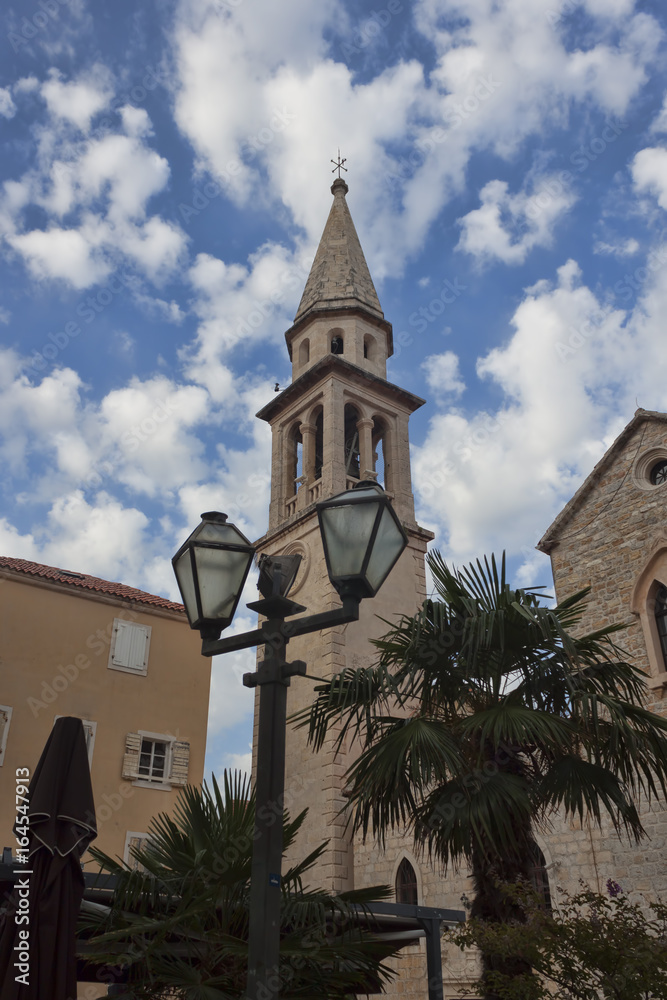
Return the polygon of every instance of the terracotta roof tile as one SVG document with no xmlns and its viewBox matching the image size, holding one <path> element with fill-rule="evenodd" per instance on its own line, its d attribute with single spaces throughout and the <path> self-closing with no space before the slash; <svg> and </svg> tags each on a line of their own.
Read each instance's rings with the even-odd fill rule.
<svg viewBox="0 0 667 1000">
<path fill-rule="evenodd" d="M 65 570 L 22 559 L 0 556 L 0 568 L 6 568 L 29 576 L 38 577 L 77 588 L 117 597 L 130 602 L 140 603 L 163 609 L 179 612 L 184 612 L 183 605 L 159 596 L 150 594 L 118 582 L 111 582 L 92 576 L 72 571 Z"/>
</svg>

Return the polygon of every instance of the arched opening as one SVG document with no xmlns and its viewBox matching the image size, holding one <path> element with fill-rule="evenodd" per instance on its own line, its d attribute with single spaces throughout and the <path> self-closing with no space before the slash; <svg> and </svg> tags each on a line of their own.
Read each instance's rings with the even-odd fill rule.
<svg viewBox="0 0 667 1000">
<path fill-rule="evenodd" d="M 539 846 L 534 842 L 532 848 L 531 866 L 529 872 L 532 887 L 542 908 L 550 913 L 552 910 L 552 906 L 548 875 L 545 857 Z"/>
<path fill-rule="evenodd" d="M 646 682 L 652 690 L 662 690 L 667 674 L 667 599 L 665 593 L 667 589 L 667 536 L 660 531 L 655 539 L 651 554 L 637 578 L 633 589 L 630 606 L 632 612 L 640 617 L 649 665 L 650 679 Z"/>
<path fill-rule="evenodd" d="M 364 335 L 363 348 L 363 354 L 364 358 L 372 362 L 376 362 L 376 350 L 377 346 L 375 338 L 369 334 Z"/>
<path fill-rule="evenodd" d="M 346 472 L 346 476 L 358 479 L 360 478 L 360 459 L 359 436 L 357 425 L 359 414 L 355 407 L 350 404 L 346 404 L 344 414 L 345 467 Z"/>
<path fill-rule="evenodd" d="M 654 601 L 654 616 L 665 670 L 667 670 L 667 587 L 661 584 L 657 583 L 658 588 L 655 594 Z"/>
<path fill-rule="evenodd" d="M 343 331 L 340 329 L 334 329 L 330 331 L 330 350 L 332 354 L 341 355 L 344 353 Z"/>
<path fill-rule="evenodd" d="M 293 496 L 297 493 L 298 487 L 298 479 L 303 475 L 303 445 L 299 422 L 297 422 L 291 429 L 288 436 L 288 452 L 286 464 L 286 473 L 287 477 L 286 486 L 286 493 L 288 497 Z"/>
<path fill-rule="evenodd" d="M 373 453 L 373 468 L 376 474 L 376 481 L 387 490 L 389 489 L 387 482 L 386 439 L 386 434 L 387 430 L 385 422 L 379 418 L 374 418 L 373 423 L 372 439 Z"/>
<path fill-rule="evenodd" d="M 315 418 L 315 460 L 314 477 L 316 481 L 322 477 L 323 456 L 323 410 L 320 408 Z"/>
<path fill-rule="evenodd" d="M 310 347 L 309 338 L 304 338 L 301 343 L 299 347 L 299 363 L 301 366 L 309 362 Z"/>
<path fill-rule="evenodd" d="M 396 902 L 411 905 L 418 905 L 418 888 L 417 877 L 413 867 L 406 857 L 401 860 L 396 874 L 395 885 Z"/>
</svg>

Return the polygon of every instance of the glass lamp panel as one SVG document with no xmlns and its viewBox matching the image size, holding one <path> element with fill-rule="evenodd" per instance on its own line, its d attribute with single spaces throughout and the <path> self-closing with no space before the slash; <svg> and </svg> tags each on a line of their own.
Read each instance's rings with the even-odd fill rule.
<svg viewBox="0 0 667 1000">
<path fill-rule="evenodd" d="M 249 544 L 246 538 L 231 524 L 208 521 L 203 521 L 193 534 L 193 538 L 197 541 L 201 541 L 214 542 L 219 544 L 238 545 L 242 545 L 246 546 Z"/>
<path fill-rule="evenodd" d="M 190 552 L 188 547 L 181 555 L 175 563 L 174 568 L 190 623 L 196 621 L 198 617 L 198 612 Z"/>
<path fill-rule="evenodd" d="M 376 502 L 358 504 L 354 503 L 322 509 L 321 514 L 324 536 L 328 553 L 331 578 L 354 576 L 361 572 L 366 552 L 380 504 Z M 356 491 L 359 494 L 366 491 Z"/>
<path fill-rule="evenodd" d="M 245 574 L 252 557 L 252 553 L 200 547 L 195 543 L 194 548 L 197 570 L 203 618 L 211 620 L 219 620 L 231 618 L 238 597 L 243 584 Z"/>
<path fill-rule="evenodd" d="M 378 530 L 366 573 L 367 580 L 373 590 L 377 592 L 385 580 L 393 565 L 405 546 L 405 540 L 388 507 L 385 507 L 382 513 Z"/>
</svg>

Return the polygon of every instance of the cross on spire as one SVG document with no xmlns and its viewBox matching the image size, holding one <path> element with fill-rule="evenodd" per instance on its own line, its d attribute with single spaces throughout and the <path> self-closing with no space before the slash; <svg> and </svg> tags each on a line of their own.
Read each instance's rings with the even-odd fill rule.
<svg viewBox="0 0 667 1000">
<path fill-rule="evenodd" d="M 347 169 L 344 165 L 346 162 L 346 158 L 341 159 L 340 153 L 340 149 L 338 149 L 338 157 L 337 161 L 331 159 L 331 162 L 335 164 L 332 172 L 338 171 L 338 177 L 340 180 L 341 174 L 341 169 L 347 173 Z"/>
</svg>

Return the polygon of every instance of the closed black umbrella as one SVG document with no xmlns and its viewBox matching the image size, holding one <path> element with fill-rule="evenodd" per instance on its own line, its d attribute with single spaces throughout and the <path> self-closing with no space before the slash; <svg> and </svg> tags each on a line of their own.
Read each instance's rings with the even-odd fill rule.
<svg viewBox="0 0 667 1000">
<path fill-rule="evenodd" d="M 94 805 L 83 725 L 80 719 L 65 716 L 56 721 L 29 785 L 29 859 L 25 872 L 17 872 L 17 885 L 0 928 L 0 997 L 4 1000 L 76 1000 L 76 924 L 84 888 L 80 859 L 90 842 L 97 836 Z M 27 923 L 21 910 L 19 891 L 24 897 L 27 890 L 29 903 Z M 29 954 L 27 982 L 18 958 Z M 28 937 L 19 934 L 28 930 Z"/>
</svg>

